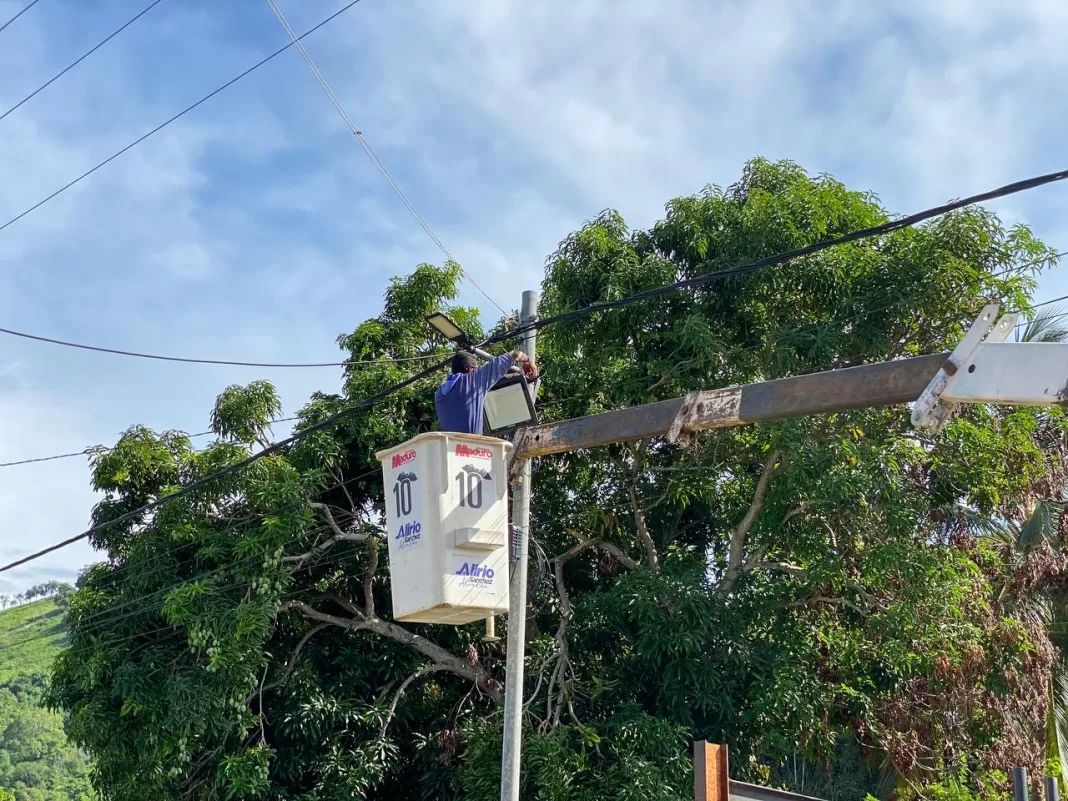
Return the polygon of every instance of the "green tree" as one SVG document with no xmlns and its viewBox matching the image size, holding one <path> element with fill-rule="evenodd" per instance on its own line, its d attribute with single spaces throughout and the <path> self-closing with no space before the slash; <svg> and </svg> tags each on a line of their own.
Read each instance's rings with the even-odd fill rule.
<svg viewBox="0 0 1068 801">
<path fill-rule="evenodd" d="M 0 688 L 0 785 L 16 801 L 77 801 L 88 796 L 90 790 L 87 760 L 69 744 L 64 732 L 62 716 L 38 707 L 41 694 L 40 677 L 30 676 Z"/>
<path fill-rule="evenodd" d="M 1055 475 L 1066 428 L 1061 413 L 977 407 L 962 410 L 936 439 L 912 431 L 905 408 L 880 409 L 716 432 L 680 447 L 659 440 L 563 455 L 536 464 L 524 797 L 544 799 L 686 799 L 691 793 L 688 745 L 695 736 L 730 744 L 738 776 L 785 782 L 784 765 L 798 758 L 826 770 L 856 742 L 855 798 L 875 789 L 883 763 L 907 786 L 961 782 L 978 792 L 990 771 L 1023 764 L 1039 775 L 1053 652 L 1046 632 L 1000 592 L 1016 567 L 1006 555 L 946 525 L 950 505 L 1006 520 L 1043 493 Z M 381 472 L 373 453 L 433 427 L 432 377 L 419 381 L 149 515 L 114 524 L 93 537 L 108 559 L 83 575 L 70 604 L 71 644 L 55 667 L 49 699 L 70 715 L 69 735 L 93 756 L 96 788 L 108 799 L 496 798 L 499 784 L 501 644 L 483 642 L 479 627 L 401 626 L 389 619 L 389 557 L 383 541 Z M 692 391 L 938 351 L 956 342 L 986 301 L 1027 311 L 1037 262 L 1052 256 L 1024 227 L 1005 229 L 991 213 L 972 208 L 917 228 L 815 254 L 793 263 L 554 326 L 542 332 L 543 415 L 557 419 L 676 397 Z M 566 239 L 548 262 L 541 314 L 559 313 L 724 268 L 888 220 L 874 198 L 788 164 L 756 160 L 733 186 L 670 202 L 664 221 L 635 233 L 608 211 Z M 243 458 L 265 442 L 265 424 L 279 409 L 272 389 L 256 384 L 223 392 L 211 417 L 218 441 L 196 452 L 185 434 L 132 427 L 112 449 L 94 456 L 93 486 L 105 495 L 92 516 L 100 524 Z M 424 265 L 390 285 L 382 313 L 339 340 L 351 363 L 340 394 L 316 394 L 299 414 L 304 428 L 383 390 L 449 350 L 422 319 L 441 308 L 479 337 L 474 310 L 453 307 L 460 268 Z"/>
</svg>

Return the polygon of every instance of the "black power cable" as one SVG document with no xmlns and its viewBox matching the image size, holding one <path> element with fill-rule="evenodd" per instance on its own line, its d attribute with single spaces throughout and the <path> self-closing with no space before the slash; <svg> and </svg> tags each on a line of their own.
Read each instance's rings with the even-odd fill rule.
<svg viewBox="0 0 1068 801">
<path fill-rule="evenodd" d="M 483 341 L 480 346 L 501 342 L 532 330 L 537 330 L 562 321 L 586 316 L 717 280 L 744 275 L 767 267 L 779 265 L 804 256 L 843 244 L 892 232 L 972 204 L 1002 197 L 1068 178 L 1068 171 L 1061 171 L 1021 181 L 876 226 L 860 230 L 832 239 L 768 257 L 734 268 L 702 275 L 645 291 L 619 300 L 600 303 L 545 318 Z M 439 370 L 451 361 L 451 356 L 374 395 L 235 464 L 209 475 L 113 520 L 93 527 L 82 533 L 6 565 L 0 566 L 1 573 L 84 539 L 97 531 L 152 510 L 171 500 L 183 497 L 210 482 L 241 469 L 263 457 L 277 452 L 308 434 L 331 425 L 356 410 L 370 405 Z"/>
<path fill-rule="evenodd" d="M 777 266 L 796 259 L 844 244 L 893 232 L 970 205 L 1007 196 L 1068 178 L 1068 169 L 1020 181 L 875 226 L 855 231 L 845 235 L 767 257 L 729 269 L 704 274 L 640 292 L 622 299 L 606 301 L 541 319 L 486 340 L 483 345 L 498 343 L 530 331 L 540 329 L 558 322 L 589 316 L 598 312 L 618 308 L 638 302 L 724 279 L 742 276 L 767 267 Z"/>
<path fill-rule="evenodd" d="M 277 453 L 307 435 L 326 428 L 362 408 L 366 408 L 444 367 L 451 362 L 451 356 L 359 402 L 252 455 L 245 459 L 188 484 L 173 492 L 116 517 L 112 520 L 91 527 L 85 531 L 0 567 L 0 574 L 75 543 L 111 526 L 138 517 L 159 507 L 168 502 L 185 496 L 218 479 L 234 473 L 267 456 Z"/>
<path fill-rule="evenodd" d="M 0 26 L 0 33 L 4 30 L 20 17 L 34 6 L 40 0 L 32 0 L 29 4 L 16 13 L 16 14 L 1 25 Z"/>
<path fill-rule="evenodd" d="M 61 454 L 0 463 L 0 468 L 47 462 L 56 460 L 90 455 L 98 450 L 104 452 L 112 451 L 112 447 L 102 447 L 98 448 L 86 448 L 80 451 Z M 299 417 L 287 417 L 268 421 L 268 425 L 294 421 L 300 419 Z M 189 439 L 212 435 L 215 431 L 205 431 L 186 435 Z"/>
<path fill-rule="evenodd" d="M 150 4 L 112 33 L 24 98 L 0 115 L 1 121 L 38 94 L 79 64 L 135 22 L 155 6 L 163 0 L 154 0 Z"/>
<path fill-rule="evenodd" d="M 66 191 L 152 136 L 270 61 L 294 45 L 295 41 L 290 41 L 238 75 L 129 144 L 27 209 L 1 225 L 0 232 Z M 356 4 L 361 0 L 352 0 L 332 15 L 299 36 L 296 41 L 301 40 L 330 22 Z"/>
<path fill-rule="evenodd" d="M 146 359 L 181 363 L 266 368 L 320 368 L 385 363 L 392 362 L 425 361 L 436 357 L 432 354 L 414 357 L 393 358 L 389 357 L 374 359 L 319 363 L 271 363 L 170 356 L 96 346 L 37 335 L 0 327 L 0 333 L 34 341 L 94 352 Z"/>
</svg>

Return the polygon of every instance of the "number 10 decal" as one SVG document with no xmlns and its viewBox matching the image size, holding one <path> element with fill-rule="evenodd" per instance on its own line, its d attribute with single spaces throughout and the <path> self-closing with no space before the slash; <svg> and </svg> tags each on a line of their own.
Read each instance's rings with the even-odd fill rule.
<svg viewBox="0 0 1068 801">
<path fill-rule="evenodd" d="M 411 514 L 413 506 L 411 482 L 417 480 L 414 473 L 406 473 L 402 472 L 398 477 L 393 489 L 396 506 L 396 513 L 398 518 L 407 516 Z"/>
<path fill-rule="evenodd" d="M 481 508 L 483 504 L 483 480 L 491 480 L 490 474 L 470 465 L 465 465 L 455 477 L 459 493 L 459 505 L 462 507 L 466 506 L 475 509 Z"/>
</svg>

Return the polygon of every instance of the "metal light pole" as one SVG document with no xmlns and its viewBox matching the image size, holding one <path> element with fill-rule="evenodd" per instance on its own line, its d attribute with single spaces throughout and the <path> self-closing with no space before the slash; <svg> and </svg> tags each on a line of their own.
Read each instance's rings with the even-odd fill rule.
<svg viewBox="0 0 1068 801">
<path fill-rule="evenodd" d="M 525 460 L 513 491 L 511 520 L 517 531 L 517 554 L 510 574 L 506 662 L 505 703 L 502 760 L 501 801 L 518 801 L 520 792 L 526 611 L 531 478 L 530 460 Z M 537 318 L 538 292 L 530 290 L 523 291 L 520 318 L 520 325 L 532 322 Z M 535 356 L 536 330 L 522 335 L 518 349 L 534 360 Z"/>
<path fill-rule="evenodd" d="M 1025 768 L 1013 768 L 1013 793 L 1015 801 L 1028 801 L 1028 776 Z"/>
</svg>

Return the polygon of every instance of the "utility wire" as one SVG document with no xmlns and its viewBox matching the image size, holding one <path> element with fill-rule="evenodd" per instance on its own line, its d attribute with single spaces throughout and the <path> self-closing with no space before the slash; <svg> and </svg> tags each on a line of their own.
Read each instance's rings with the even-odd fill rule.
<svg viewBox="0 0 1068 801">
<path fill-rule="evenodd" d="M 96 634 L 123 621 L 145 613 L 162 611 L 165 604 L 165 600 L 157 604 L 147 605 L 112 618 L 114 612 L 150 598 L 160 593 L 179 588 L 193 581 L 201 581 L 223 572 L 258 560 L 259 556 L 220 566 L 204 573 L 184 579 L 174 584 L 98 610 L 77 621 L 78 634 Z M 0 652 L 38 640 L 61 636 L 52 631 L 48 631 L 8 643 L 0 643 Z M 238 588 L 246 585 L 248 581 L 238 581 L 230 584 L 211 588 L 217 593 Z M 146 637 L 157 633 L 176 629 L 172 624 L 146 632 L 137 632 L 136 636 Z M 106 623 L 83 626 L 81 624 L 93 621 L 104 615 L 108 616 Z M 304 587 L 281 596 L 283 599 L 296 596 L 305 591 Z M 295 575 L 314 566 L 309 564 L 294 569 L 290 575 Z"/>
<path fill-rule="evenodd" d="M 106 615 L 110 615 L 116 611 L 136 605 L 143 601 L 181 587 L 191 582 L 201 581 L 224 572 L 251 566 L 262 561 L 264 554 L 253 554 L 204 571 L 196 575 L 180 579 L 176 582 L 96 610 L 78 620 L 77 624 L 89 623 Z M 329 526 L 325 525 L 317 529 L 313 529 L 305 534 L 315 537 L 329 530 Z M 219 591 L 245 585 L 245 580 L 234 584 L 212 588 Z M 289 575 L 294 575 L 305 569 L 309 569 L 314 565 L 310 563 L 294 568 Z M 166 567 L 172 569 L 189 565 L 193 560 L 187 560 L 179 564 Z M 134 616 L 148 610 L 143 608 L 135 610 L 125 617 Z M 124 566 L 112 572 L 108 578 L 117 577 Z M 145 575 L 158 574 L 162 570 L 157 570 Z M 114 619 L 109 619 L 108 624 L 114 623 Z"/>
<path fill-rule="evenodd" d="M 80 631 L 84 633 L 102 629 L 102 626 L 95 627 L 82 625 L 108 615 L 108 625 L 153 609 L 142 608 L 116 618 L 110 617 L 114 612 L 194 581 L 200 581 L 222 572 L 251 564 L 261 558 L 261 555 L 251 555 L 243 559 L 224 564 L 198 575 L 183 579 L 174 584 L 144 593 L 133 598 L 98 609 L 77 621 Z M 319 558 L 311 560 L 293 569 L 289 575 L 295 575 L 329 561 L 338 559 L 338 551 L 327 554 L 321 554 Z M 165 565 L 138 575 L 139 579 L 192 564 L 200 554 L 173 565 Z M 326 523 L 302 533 L 314 544 L 320 535 L 331 532 L 332 526 Z M 368 477 L 379 471 L 372 470 L 326 488 L 325 492 L 332 491 Z M 39 639 L 51 637 L 52 633 L 47 632 L 18 641 L 0 645 L 0 651 Z M 131 565 L 128 563 L 114 567 L 108 578 L 116 577 L 123 571 L 131 569 Z M 186 542 L 158 556 L 162 559 L 188 547 L 192 544 Z M 217 591 L 243 586 L 244 581 L 231 585 L 213 588 Z M 288 595 L 294 595 L 304 590 L 298 590 Z"/>
<path fill-rule="evenodd" d="M 79 619 L 77 623 L 83 632 L 87 630 L 84 625 L 105 615 L 109 616 L 107 623 L 111 625 L 119 620 L 139 614 L 144 610 L 136 610 L 132 613 L 116 619 L 110 617 L 115 612 L 194 581 L 200 581 L 224 571 L 249 565 L 259 560 L 262 555 L 254 555 L 224 564 L 198 575 L 179 580 L 177 583 L 150 591 L 126 600 L 103 607 Z M 201 557 L 199 553 L 175 564 L 165 564 L 150 570 L 138 573 L 138 580 L 190 565 Z M 327 554 L 320 554 L 319 558 L 310 559 L 292 570 L 290 575 L 295 575 L 304 570 L 308 570 L 329 560 L 338 559 L 338 550 Z M 321 535 L 333 531 L 328 522 L 301 533 L 312 543 L 316 543 Z M 373 470 L 323 489 L 328 492 L 366 478 L 378 472 Z M 156 561 L 160 561 L 182 550 L 195 545 L 195 543 L 184 543 L 156 556 Z M 114 566 L 108 578 L 116 578 L 133 567 L 130 562 Z M 54 636 L 46 633 L 21 641 L 0 645 L 0 650 L 34 640 Z M 232 588 L 224 587 L 215 590 Z"/>
<path fill-rule="evenodd" d="M 116 30 L 58 73 L 6 111 L 0 114 L 0 121 L 5 118 L 79 64 L 144 15 L 162 0 L 155 0 Z"/>
<path fill-rule="evenodd" d="M 1058 252 L 1052 252 L 1032 260 L 1008 267 L 996 272 L 990 273 L 988 277 L 995 278 L 1001 277 L 1012 273 L 1018 273 L 1039 265 L 1068 255 L 1068 250 Z M 786 329 L 791 333 L 800 333 L 808 330 L 840 325 L 843 321 L 826 321 L 801 323 Z M 890 304 L 874 308 L 860 310 L 865 316 L 869 316 L 892 309 L 898 304 Z M 849 297 L 850 301 L 863 300 L 864 295 Z M 764 346 L 750 346 L 742 350 L 759 350 Z M 1033 305 L 1029 308 L 1036 308 L 1050 302 Z"/>
<path fill-rule="evenodd" d="M 266 0 L 281 25 L 298 49 L 307 65 L 329 100 L 358 141 L 370 161 L 389 184 L 412 216 L 422 228 L 429 238 L 450 261 L 459 264 L 408 198 L 352 119 L 317 67 L 310 55 L 300 42 L 275 0 Z M 461 265 L 460 271 L 480 293 L 505 316 L 509 315 L 475 280 Z"/>
<path fill-rule="evenodd" d="M 90 446 L 80 451 L 44 457 L 40 457 L 0 463 L 0 468 L 10 467 L 76 457 L 91 455 L 97 451 L 106 452 L 113 451 L 113 447 L 101 446 Z M 268 421 L 268 425 L 294 421 L 301 418 L 295 417 L 287 417 Z M 202 432 L 186 435 L 191 439 L 215 434 L 216 432 L 210 430 Z"/>
<path fill-rule="evenodd" d="M 33 7 L 40 0 L 32 0 L 31 2 L 2 25 L 0 25 L 0 33 L 4 30 L 16 20 Z"/>
<path fill-rule="evenodd" d="M 189 558 L 170 564 L 165 563 L 147 570 L 138 562 L 130 562 L 128 555 L 124 563 L 104 562 L 99 564 L 109 564 L 110 568 L 109 578 L 114 578 L 136 568 L 138 579 L 143 580 L 170 570 L 174 570 L 191 564 L 201 558 L 202 554 L 198 551 Z M 153 555 L 153 562 L 162 562 L 184 550 L 201 547 L 200 543 L 188 541 Z M 365 473 L 324 488 L 322 493 L 328 493 L 365 479 L 380 472 L 380 467 Z M 322 534 L 333 531 L 329 523 L 323 523 L 302 533 L 302 535 L 314 541 Z"/>
<path fill-rule="evenodd" d="M 1058 297 L 1033 305 L 1029 308 L 1034 309 L 1059 303 L 1068 300 L 1068 295 Z M 1051 322 L 1061 319 L 1068 316 L 1068 312 L 1061 313 L 1052 315 L 1046 318 L 1046 321 Z M 1035 320 L 1022 320 L 1015 325 L 1013 329 L 1018 329 L 1026 327 L 1032 324 Z"/>
<path fill-rule="evenodd" d="M 104 624 L 100 624 L 83 629 L 79 629 L 79 634 L 98 634 L 125 620 L 138 616 L 146 612 L 161 611 L 166 602 L 160 604 L 137 609 L 109 620 Z M 39 640 L 62 636 L 50 631 L 4 644 L 0 644 L 0 652 Z M 143 638 L 164 632 L 174 632 L 178 627 L 170 624 L 144 632 L 136 631 L 129 638 L 137 637 Z M 221 592 L 247 586 L 247 582 L 236 582 L 231 584 L 213 588 L 216 592 Z M 282 595 L 278 600 L 284 600 L 295 597 L 306 591 L 305 587 Z M 294 575 L 307 568 L 303 567 L 292 571 Z M 167 589 L 174 589 L 183 585 L 179 584 Z M 195 580 L 200 577 L 195 577 L 189 580 Z"/>
<path fill-rule="evenodd" d="M 43 457 L 33 458 L 3 463 L 0 463 L 0 468 L 10 467 L 51 461 L 88 455 L 89 451 L 87 449 L 82 451 Z"/>
<path fill-rule="evenodd" d="M 121 156 L 141 143 L 270 61 L 294 45 L 292 41 L 272 53 L 227 82 L 143 135 L 27 209 L 1 225 L 0 231 L 4 230 L 74 186 L 100 169 Z M 352 0 L 335 13 L 297 37 L 298 41 L 308 36 L 327 24 L 358 3 L 361 0 Z"/>
<path fill-rule="evenodd" d="M 42 457 L 0 463 L 0 468 L 11 467 L 89 455 L 94 449 L 87 448 L 80 451 Z M 1068 251 L 1061 251 L 1048 254 L 1030 261 L 1004 269 L 990 275 L 997 277 L 1013 272 L 1020 271 L 1066 255 Z M 27 335 L 0 328 L 0 333 L 14 333 L 18 335 L 53 343 L 124 355 L 143 355 L 108 349 L 104 349 Z M 341 362 L 336 365 L 376 364 L 388 361 L 399 362 L 428 360 L 436 357 L 435 353 L 422 356 L 374 360 Z M 243 366 L 251 364 L 246 362 L 213 361 L 145 355 L 146 358 L 152 358 L 199 363 L 225 364 Z M 796 332 L 806 329 L 828 327 L 835 324 L 830 321 L 805 323 L 790 329 Z M 311 364 L 293 365 L 270 364 L 256 366 L 287 367 L 305 367 L 334 366 L 329 364 L 319 365 Z M 881 308 L 865 310 L 866 315 L 888 310 L 893 306 L 886 306 Z M 1032 306 L 1034 308 L 1067 299 L 1066 296 Z M 293 417 L 270 421 L 272 423 L 289 422 L 300 418 Z M 210 435 L 212 430 L 189 435 L 192 438 Z M 112 448 L 102 448 L 106 452 Z M 1021 322 L 1017 327 L 1025 325 Z"/>
<path fill-rule="evenodd" d="M 265 457 L 279 452 L 307 435 L 326 428 L 362 408 L 366 408 L 425 377 L 430 375 L 450 363 L 451 357 L 439 362 L 329 417 L 261 450 L 241 461 L 228 466 L 183 486 L 174 492 L 164 495 L 133 510 L 122 514 L 111 520 L 91 527 L 85 531 L 0 567 L 0 574 L 87 538 L 104 529 L 122 522 L 139 517 L 158 508 L 168 502 L 188 495 L 216 480 L 236 472 Z"/>
<path fill-rule="evenodd" d="M 1036 304 L 1032 305 L 1031 309 L 1032 308 L 1037 308 L 1061 302 L 1068 300 L 1068 295 L 1059 297 Z"/>
<path fill-rule="evenodd" d="M 725 279 L 746 275 L 764 268 L 781 265 L 802 257 L 847 243 L 879 236 L 899 230 L 964 207 L 1014 194 L 1068 178 L 1068 170 L 1051 173 L 1020 181 L 875 226 L 855 231 L 845 235 L 760 259 L 740 266 L 704 274 L 640 292 L 617 300 L 595 303 L 585 307 L 553 315 L 521 326 L 486 340 L 482 345 L 493 344 L 563 321 L 589 316 L 598 312 L 618 308 L 638 302 Z"/>
<path fill-rule="evenodd" d="M 620 300 L 603 302 L 545 318 L 485 340 L 479 346 L 485 346 L 506 340 L 532 330 L 538 330 L 559 322 L 591 315 L 599 311 L 616 308 L 717 280 L 744 275 L 767 267 L 776 266 L 810 254 L 843 244 L 892 232 L 969 205 L 1002 197 L 1068 178 L 1068 171 L 1061 171 L 1021 181 L 876 226 L 852 232 L 843 236 L 758 260 L 735 268 L 705 274 L 641 292 Z M 0 567 L 2 573 L 91 536 L 95 532 L 153 510 L 167 502 L 184 496 L 217 479 L 237 471 L 265 456 L 278 452 L 304 436 L 327 427 L 357 410 L 366 407 L 435 372 L 450 362 L 449 357 L 376 394 L 235 464 L 213 473 L 112 520 L 95 526 L 80 534 Z"/>
<path fill-rule="evenodd" d="M 388 363 L 393 362 L 407 362 L 426 361 L 436 358 L 435 353 L 412 357 L 387 358 L 319 363 L 276 363 L 194 358 L 154 354 L 95 346 L 52 338 L 0 327 L 0 333 L 35 341 L 88 351 L 139 358 L 171 362 L 263 368 L 317 368 Z"/>
</svg>

